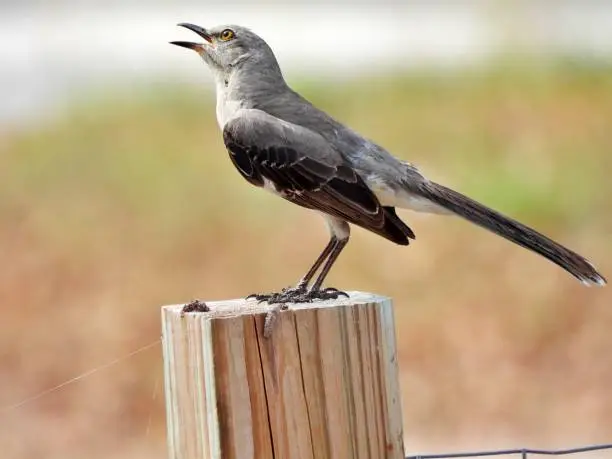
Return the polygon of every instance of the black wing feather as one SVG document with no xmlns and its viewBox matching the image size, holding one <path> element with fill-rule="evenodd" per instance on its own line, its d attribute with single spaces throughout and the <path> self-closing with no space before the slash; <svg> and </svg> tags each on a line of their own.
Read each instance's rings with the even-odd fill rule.
<svg viewBox="0 0 612 459">
<path fill-rule="evenodd" d="M 266 138 L 266 143 L 264 147 L 260 142 L 250 142 L 232 126 L 230 121 L 224 130 L 224 142 L 234 165 L 245 179 L 256 186 L 263 187 L 266 179 L 273 184 L 277 193 L 287 200 L 307 208 L 318 210 L 370 230 L 398 244 L 408 245 L 408 238 L 414 238 L 414 234 L 397 216 L 393 209 L 381 206 L 376 197 L 354 170 L 343 164 L 329 164 L 300 152 L 285 139 Z"/>
</svg>

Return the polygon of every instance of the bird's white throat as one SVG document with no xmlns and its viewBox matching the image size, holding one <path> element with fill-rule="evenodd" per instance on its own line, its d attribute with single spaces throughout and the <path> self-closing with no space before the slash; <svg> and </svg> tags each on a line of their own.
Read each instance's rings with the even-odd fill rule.
<svg viewBox="0 0 612 459">
<path fill-rule="evenodd" d="M 243 104 L 232 89 L 231 80 L 229 77 L 223 74 L 215 72 L 216 92 L 216 114 L 218 125 L 222 131 L 227 122 L 235 117 L 240 109 L 243 108 Z"/>
</svg>

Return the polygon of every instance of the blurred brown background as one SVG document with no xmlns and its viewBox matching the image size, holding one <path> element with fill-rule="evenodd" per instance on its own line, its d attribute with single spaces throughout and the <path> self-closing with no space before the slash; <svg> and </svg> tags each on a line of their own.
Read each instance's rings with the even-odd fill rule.
<svg viewBox="0 0 612 459">
<path fill-rule="evenodd" d="M 292 85 L 316 104 L 405 159 L 418 164 L 426 174 L 531 225 L 590 258 L 608 278 L 612 277 L 612 5 L 602 2 L 490 2 L 452 3 L 412 2 L 400 8 L 379 1 L 359 6 L 273 3 L 257 6 L 132 1 L 110 5 L 24 2 L 3 3 L 0 24 L 1 89 L 0 182 L 0 456 L 8 458 L 162 458 L 166 456 L 161 350 L 159 344 L 17 408 L 12 405 L 155 341 L 160 335 L 159 306 L 197 298 L 221 299 L 280 288 L 295 282 L 327 242 L 321 218 L 250 187 L 232 168 L 216 126 L 211 80 L 197 57 L 163 43 L 188 36 L 173 25 L 181 20 L 205 25 L 233 22 L 251 26 L 276 48 Z M 358 229 L 328 281 L 337 287 L 382 293 L 395 299 L 407 451 L 416 452 L 520 446 L 557 447 L 612 440 L 612 288 L 585 288 L 555 265 L 460 220 L 405 212 L 401 215 L 417 233 L 417 242 L 404 249 Z"/>
</svg>

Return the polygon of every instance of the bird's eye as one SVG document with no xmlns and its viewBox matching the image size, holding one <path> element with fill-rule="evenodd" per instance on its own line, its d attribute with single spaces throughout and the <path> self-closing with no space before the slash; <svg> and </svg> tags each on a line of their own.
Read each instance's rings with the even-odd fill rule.
<svg viewBox="0 0 612 459">
<path fill-rule="evenodd" d="M 220 33 L 219 38 L 223 41 L 228 41 L 234 38 L 235 37 L 235 33 L 230 29 L 225 29 Z"/>
</svg>

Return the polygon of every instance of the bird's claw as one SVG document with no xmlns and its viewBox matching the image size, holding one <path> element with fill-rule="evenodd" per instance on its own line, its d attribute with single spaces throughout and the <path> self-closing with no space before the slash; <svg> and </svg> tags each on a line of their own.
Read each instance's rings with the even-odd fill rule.
<svg viewBox="0 0 612 459">
<path fill-rule="evenodd" d="M 266 302 L 269 304 L 288 303 L 293 303 L 298 302 L 291 299 L 292 298 L 296 298 L 306 293 L 307 293 L 306 287 L 302 285 L 299 285 L 295 287 L 288 287 L 284 288 L 279 292 L 272 293 L 268 294 L 252 294 L 247 296 L 246 299 L 256 299 L 259 303 Z"/>
<path fill-rule="evenodd" d="M 350 298 L 349 294 L 343 291 L 341 291 L 336 288 L 331 287 L 328 287 L 319 291 L 324 293 L 322 294 L 329 295 L 335 295 L 332 299 L 336 299 L 340 296 L 345 296 L 343 297 Z"/>
</svg>

